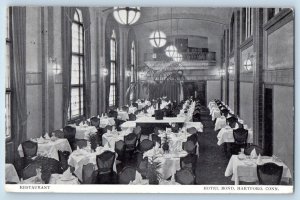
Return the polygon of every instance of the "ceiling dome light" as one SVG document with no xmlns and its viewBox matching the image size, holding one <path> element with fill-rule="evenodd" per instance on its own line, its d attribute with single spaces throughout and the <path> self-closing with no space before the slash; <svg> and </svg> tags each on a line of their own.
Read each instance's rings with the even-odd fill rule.
<svg viewBox="0 0 300 200">
<path fill-rule="evenodd" d="M 121 24 L 124 25 L 131 25 L 137 22 L 140 17 L 141 14 L 140 7 L 114 7 L 113 15 L 116 21 Z"/>
<path fill-rule="evenodd" d="M 152 32 L 149 37 L 150 44 L 154 47 L 157 48 L 163 47 L 166 43 L 166 37 L 165 33 L 159 30 L 155 30 L 157 31 Z"/>
<path fill-rule="evenodd" d="M 173 58 L 175 54 L 176 52 L 177 54 L 177 48 L 173 45 L 168 46 L 165 50 L 165 52 L 167 56 Z"/>
<path fill-rule="evenodd" d="M 176 51 L 175 55 L 173 56 L 173 60 L 176 62 L 181 62 L 183 58 L 182 54 L 181 54 Z"/>
</svg>

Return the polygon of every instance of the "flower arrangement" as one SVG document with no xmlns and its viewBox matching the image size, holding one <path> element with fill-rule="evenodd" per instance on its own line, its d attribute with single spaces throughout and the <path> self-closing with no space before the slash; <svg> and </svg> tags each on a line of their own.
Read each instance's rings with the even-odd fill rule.
<svg viewBox="0 0 300 200">
<path fill-rule="evenodd" d="M 167 133 L 166 132 L 163 138 L 163 142 L 162 149 L 165 150 L 163 151 L 167 153 L 168 151 L 169 153 L 169 144 L 170 138 L 169 138 Z"/>
<path fill-rule="evenodd" d="M 162 176 L 159 170 L 161 167 L 161 163 L 158 161 L 156 161 L 157 157 L 155 156 L 154 156 L 150 158 L 152 159 L 148 159 L 147 172 L 146 177 L 149 181 L 149 184 L 156 185 L 158 185 L 160 180 L 162 179 Z"/>
</svg>

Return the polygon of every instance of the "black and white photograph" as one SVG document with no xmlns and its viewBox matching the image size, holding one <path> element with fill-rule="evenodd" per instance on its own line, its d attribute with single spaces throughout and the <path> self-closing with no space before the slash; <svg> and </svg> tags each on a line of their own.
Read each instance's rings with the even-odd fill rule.
<svg viewBox="0 0 300 200">
<path fill-rule="evenodd" d="M 49 6 L 7 6 L 6 13 L 6 47 L 5 88 L 5 191 L 10 192 L 26 192 L 145 193 L 294 193 L 295 102 L 295 18 L 294 9 L 289 7 L 139 7 L 113 6 L 109 7 L 91 6 Z"/>
</svg>

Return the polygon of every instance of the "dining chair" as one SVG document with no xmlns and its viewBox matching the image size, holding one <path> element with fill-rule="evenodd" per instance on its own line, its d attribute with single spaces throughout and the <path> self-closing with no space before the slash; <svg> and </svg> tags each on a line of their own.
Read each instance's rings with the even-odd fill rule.
<svg viewBox="0 0 300 200">
<path fill-rule="evenodd" d="M 136 119 L 136 115 L 132 113 L 131 113 L 127 116 L 129 116 L 129 120 L 127 121 L 135 121 Z"/>
<path fill-rule="evenodd" d="M 115 142 L 115 152 L 116 152 L 118 156 L 117 155 L 117 160 L 124 161 L 125 148 L 125 144 L 123 140 L 118 140 L 120 141 Z"/>
<path fill-rule="evenodd" d="M 241 128 L 237 128 L 239 129 L 234 129 L 233 131 L 234 143 L 231 144 L 231 154 L 236 155 L 238 154 L 241 148 L 246 148 L 247 144 L 248 134 L 248 130 Z"/>
<path fill-rule="evenodd" d="M 114 110 L 109 110 L 108 115 L 108 117 L 115 118 L 115 120 L 118 116 L 118 112 Z"/>
<path fill-rule="evenodd" d="M 141 175 L 143 179 L 146 179 L 147 178 L 148 168 L 148 157 L 147 157 L 140 159 L 140 160 L 137 164 L 137 170 Z"/>
<path fill-rule="evenodd" d="M 100 124 L 100 118 L 99 118 L 95 116 L 91 117 L 90 120 L 91 126 L 96 126 L 94 127 L 99 128 Z"/>
<path fill-rule="evenodd" d="M 182 145 L 183 147 L 181 148 L 190 154 L 196 154 L 197 147 L 195 143 L 194 142 L 194 141 L 189 140 L 187 141 L 182 143 Z"/>
<path fill-rule="evenodd" d="M 120 119 L 116 119 L 118 118 L 114 119 L 115 120 L 115 124 L 117 131 L 122 131 L 121 126 L 125 121 Z"/>
<path fill-rule="evenodd" d="M 131 133 L 129 134 L 125 136 L 124 135 L 125 149 L 125 153 L 129 154 L 130 158 L 132 158 L 133 154 L 134 153 L 136 149 L 137 141 L 138 136 L 134 133 Z"/>
<path fill-rule="evenodd" d="M 39 168 L 41 168 L 41 165 L 36 163 L 32 163 L 30 164 L 24 168 L 22 172 L 22 176 L 23 180 L 25 180 L 32 177 L 36 176 L 37 174 L 36 170 Z"/>
<path fill-rule="evenodd" d="M 197 155 L 193 154 L 188 154 L 187 156 L 183 157 L 180 158 L 180 165 L 181 169 L 188 169 L 190 170 L 195 174 L 197 162 Z"/>
<path fill-rule="evenodd" d="M 260 147 L 256 145 L 253 144 L 248 147 L 246 148 L 245 149 L 244 151 L 245 155 L 250 155 L 253 150 L 255 149 L 255 150 L 258 156 L 260 154 L 261 155 L 265 154 L 263 153 L 263 149 Z"/>
<path fill-rule="evenodd" d="M 115 183 L 116 175 L 114 171 L 113 172 L 113 167 L 115 160 L 116 153 L 109 151 L 105 151 L 99 155 L 96 156 L 96 161 L 98 169 L 97 174 L 97 183 L 100 184 L 110 184 Z"/>
<path fill-rule="evenodd" d="M 262 165 L 257 165 L 257 172 L 258 180 L 260 185 L 279 185 L 281 181 L 283 170 L 283 166 L 278 166 L 277 164 L 270 162 L 269 162 Z"/>
<path fill-rule="evenodd" d="M 195 175 L 188 169 L 181 169 L 178 171 L 176 171 L 175 176 L 175 181 L 180 184 L 183 185 L 191 185 L 195 184 Z"/>
<path fill-rule="evenodd" d="M 68 166 L 68 161 L 70 154 L 70 152 L 66 151 L 64 151 L 58 150 L 58 154 L 60 163 L 63 169 L 64 172 L 67 168 L 68 170 L 69 164 Z"/>
<path fill-rule="evenodd" d="M 119 177 L 119 184 L 125 184 L 127 185 L 131 182 L 129 181 L 134 181 L 135 179 L 136 173 L 136 169 L 130 166 L 126 166 L 128 167 L 124 167 L 122 171 L 120 172 Z"/>
<path fill-rule="evenodd" d="M 197 144 L 198 140 L 198 137 L 196 133 L 193 134 L 188 137 L 187 136 L 187 141 L 191 141 L 195 144 Z"/>
<path fill-rule="evenodd" d="M 236 124 L 238 121 L 237 117 L 233 115 L 233 116 L 230 117 L 226 119 L 226 121 L 231 128 L 233 128 L 237 125 Z"/>
<path fill-rule="evenodd" d="M 78 147 L 80 149 L 87 147 L 87 145 L 88 141 L 84 139 L 76 139 L 75 144 L 76 142 L 76 149 Z"/>
<path fill-rule="evenodd" d="M 52 134 L 55 134 L 55 137 L 58 138 L 64 138 L 64 132 L 60 130 L 55 130 L 49 135 L 50 137 L 54 135 Z"/>
<path fill-rule="evenodd" d="M 68 141 L 73 151 L 74 149 L 75 151 L 76 146 L 75 145 L 76 128 L 71 126 L 66 126 L 63 128 L 64 136 Z"/>
<path fill-rule="evenodd" d="M 139 151 L 143 153 L 153 148 L 154 146 L 154 142 L 148 139 L 144 139 L 144 140 L 140 142 L 139 149 Z"/>
<path fill-rule="evenodd" d="M 93 163 L 89 163 L 85 165 L 83 165 L 82 170 L 82 184 L 94 184 L 96 181 L 97 176 L 94 164 Z"/>
<path fill-rule="evenodd" d="M 138 103 L 132 103 L 132 106 L 138 108 Z"/>
<path fill-rule="evenodd" d="M 36 156 L 37 155 L 38 143 L 30 140 L 26 141 L 21 144 L 25 159 L 26 158 L 31 158 Z"/>
<path fill-rule="evenodd" d="M 197 129 L 194 127 L 189 127 L 191 128 L 187 128 L 187 132 L 190 134 L 196 134 L 197 133 Z"/>
</svg>

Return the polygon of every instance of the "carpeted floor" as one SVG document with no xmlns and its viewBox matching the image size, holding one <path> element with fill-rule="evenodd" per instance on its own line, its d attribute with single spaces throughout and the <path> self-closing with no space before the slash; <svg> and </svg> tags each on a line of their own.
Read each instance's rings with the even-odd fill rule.
<svg viewBox="0 0 300 200">
<path fill-rule="evenodd" d="M 199 145 L 199 156 L 197 164 L 196 177 L 196 184 L 215 185 L 224 185 L 235 184 L 230 179 L 232 177 L 225 177 L 224 174 L 229 160 L 226 157 L 223 151 L 223 147 L 217 145 L 217 132 L 214 131 L 214 124 L 212 120 L 208 110 L 201 118 L 204 128 L 203 133 L 199 133 L 198 139 Z"/>
</svg>

